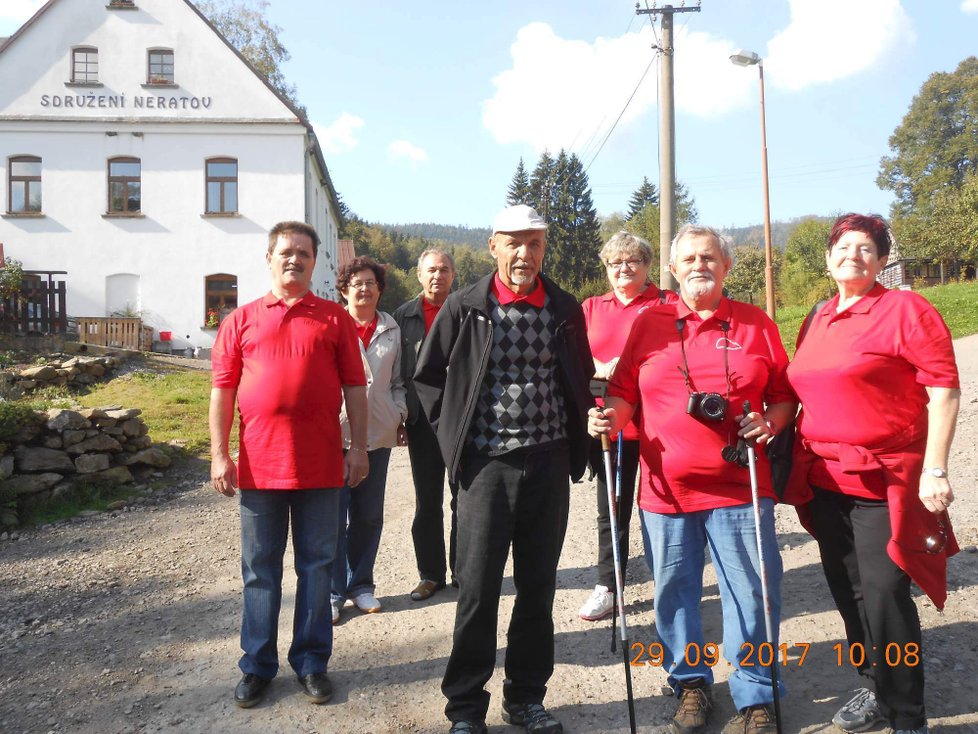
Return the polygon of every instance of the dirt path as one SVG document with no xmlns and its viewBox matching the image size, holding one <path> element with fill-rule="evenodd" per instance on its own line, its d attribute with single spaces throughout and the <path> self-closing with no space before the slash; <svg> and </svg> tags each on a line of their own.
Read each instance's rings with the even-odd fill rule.
<svg viewBox="0 0 978 734">
<path fill-rule="evenodd" d="M 100 515 L 22 535 L 17 541 L 0 543 L 0 732 L 192 732 L 372 732 L 446 732 L 439 684 L 449 649 L 454 613 L 454 592 L 448 589 L 422 605 L 406 598 L 417 579 L 409 531 L 413 502 L 406 450 L 394 450 L 390 475 L 384 538 L 377 567 L 383 614 L 365 616 L 348 607 L 338 627 L 330 670 L 337 691 L 333 702 L 320 708 L 309 704 L 284 669 L 263 704 L 249 711 L 236 709 L 230 695 L 237 678 L 240 590 L 237 507 L 205 486 L 203 465 L 167 475 L 167 488 L 152 492 L 132 511 Z M 978 335 L 956 342 L 965 390 L 950 470 L 959 499 L 951 510 L 963 551 L 950 562 L 951 593 L 943 615 L 918 596 L 924 627 L 931 731 L 937 734 L 978 734 L 974 672 L 978 659 L 978 458 Z M 555 614 L 558 664 L 547 699 L 569 732 L 628 732 L 621 654 L 611 654 L 608 623 L 583 623 L 575 613 L 594 582 L 594 487 L 588 484 L 573 487 L 570 524 L 561 561 Z M 785 566 L 782 641 L 793 646 L 786 671 L 785 732 L 838 732 L 828 721 L 849 689 L 859 684 L 851 668 L 838 666 L 833 646 L 844 634 L 823 579 L 814 544 L 798 525 L 790 508 L 779 508 L 778 524 Z M 660 693 L 666 677 L 659 668 L 632 668 L 640 732 L 665 732 L 675 703 Z M 654 640 L 651 589 L 635 531 L 626 596 L 633 642 Z M 717 586 L 709 568 L 704 603 L 708 639 L 720 639 L 721 624 Z M 725 682 L 728 666 L 720 660 L 713 733 L 733 714 Z M 519 731 L 503 725 L 498 710 L 503 675 L 500 667 L 490 684 L 493 700 L 488 723 L 493 731 Z M 500 650 L 513 599 L 511 578 L 506 577 L 501 612 Z M 293 584 L 287 585 L 279 638 L 289 640 Z M 798 666 L 799 642 L 812 643 L 803 665 Z"/>
</svg>

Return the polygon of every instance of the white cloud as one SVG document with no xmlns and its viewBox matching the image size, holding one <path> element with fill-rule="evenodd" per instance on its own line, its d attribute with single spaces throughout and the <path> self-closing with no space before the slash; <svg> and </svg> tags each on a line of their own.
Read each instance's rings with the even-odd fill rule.
<svg viewBox="0 0 978 734">
<path fill-rule="evenodd" d="M 967 13 L 978 13 L 978 0 L 962 0 L 960 8 L 962 12 Z"/>
<path fill-rule="evenodd" d="M 323 127 L 317 123 L 313 123 L 314 130 L 322 148 L 326 152 L 334 154 L 342 153 L 351 150 L 356 147 L 359 142 L 355 136 L 355 132 L 366 124 L 362 118 L 344 112 L 335 122 L 327 127 Z"/>
<path fill-rule="evenodd" d="M 772 83 L 784 89 L 796 91 L 812 85 L 825 83 L 851 76 L 872 66 L 897 47 L 914 42 L 915 36 L 911 20 L 898 0 L 790 0 L 790 24 L 769 42 L 765 66 Z M 964 0 L 974 5 L 977 0 Z"/>
<path fill-rule="evenodd" d="M 3 0 L 0 10 L 0 35 L 8 35 L 13 33 L 43 5 L 46 0 Z"/>
<path fill-rule="evenodd" d="M 405 140 L 396 140 L 391 143 L 387 149 L 392 158 L 403 158 L 415 163 L 423 163 L 428 161 L 428 154 L 421 148 Z"/>
<path fill-rule="evenodd" d="M 579 152 L 594 150 L 622 110 L 654 54 L 650 47 L 656 42 L 650 27 L 615 38 L 597 38 L 593 43 L 559 38 L 546 23 L 531 23 L 520 30 L 511 48 L 512 66 L 494 77 L 495 95 L 483 103 L 483 123 L 498 143 L 528 142 L 538 150 L 566 148 Z M 694 33 L 681 29 L 676 35 L 676 109 L 695 115 L 713 117 L 745 102 L 754 79 L 729 64 L 728 57 L 735 49 L 733 44 L 704 33 Z M 618 130 L 630 125 L 656 104 L 658 66 L 653 64 L 623 115 Z"/>
</svg>

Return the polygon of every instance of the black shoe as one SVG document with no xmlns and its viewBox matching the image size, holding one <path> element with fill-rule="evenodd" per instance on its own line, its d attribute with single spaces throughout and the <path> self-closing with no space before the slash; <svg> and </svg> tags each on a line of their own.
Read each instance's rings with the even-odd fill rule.
<svg viewBox="0 0 978 734">
<path fill-rule="evenodd" d="M 552 715 L 545 708 L 541 703 L 518 704 L 504 701 L 502 706 L 503 718 L 506 722 L 516 726 L 523 726 L 528 734 L 562 734 L 563 730 L 562 724 Z"/>
<path fill-rule="evenodd" d="M 449 730 L 449 734 L 487 734 L 488 730 L 484 721 L 474 721 L 460 720 L 452 723 L 451 729 Z"/>
<path fill-rule="evenodd" d="M 234 701 L 236 705 L 242 708 L 249 708 L 259 703 L 263 697 L 272 679 L 267 679 L 251 673 L 244 675 L 234 690 Z"/>
<path fill-rule="evenodd" d="M 322 704 L 327 702 L 331 699 L 333 691 L 331 682 L 325 672 L 317 672 L 298 677 L 298 679 L 302 686 L 305 694 L 311 699 L 312 703 L 318 704 Z"/>
</svg>

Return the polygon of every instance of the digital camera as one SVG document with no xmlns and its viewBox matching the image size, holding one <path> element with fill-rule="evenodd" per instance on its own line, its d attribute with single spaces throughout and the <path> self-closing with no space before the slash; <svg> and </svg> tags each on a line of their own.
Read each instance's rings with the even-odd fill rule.
<svg viewBox="0 0 978 734">
<path fill-rule="evenodd" d="M 729 403 L 720 393 L 710 392 L 694 392 L 689 395 L 686 414 L 706 420 L 720 422 L 725 419 Z"/>
</svg>

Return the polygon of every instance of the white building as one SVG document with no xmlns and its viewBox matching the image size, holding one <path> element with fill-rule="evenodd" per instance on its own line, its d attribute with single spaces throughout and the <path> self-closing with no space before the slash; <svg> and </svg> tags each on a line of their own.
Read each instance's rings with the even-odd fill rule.
<svg viewBox="0 0 978 734">
<path fill-rule="evenodd" d="M 172 332 L 174 348 L 212 346 L 214 316 L 261 296 L 270 286 L 265 256 L 268 230 L 279 220 L 302 220 L 314 225 L 322 238 L 313 284 L 316 294 L 333 298 L 340 207 L 314 133 L 296 109 L 264 80 L 187 0 L 51 0 L 0 47 L 0 158 L 4 179 L 0 236 L 7 257 L 20 260 L 26 270 L 67 271 L 67 313 L 75 317 L 138 314 L 157 332 Z"/>
</svg>

